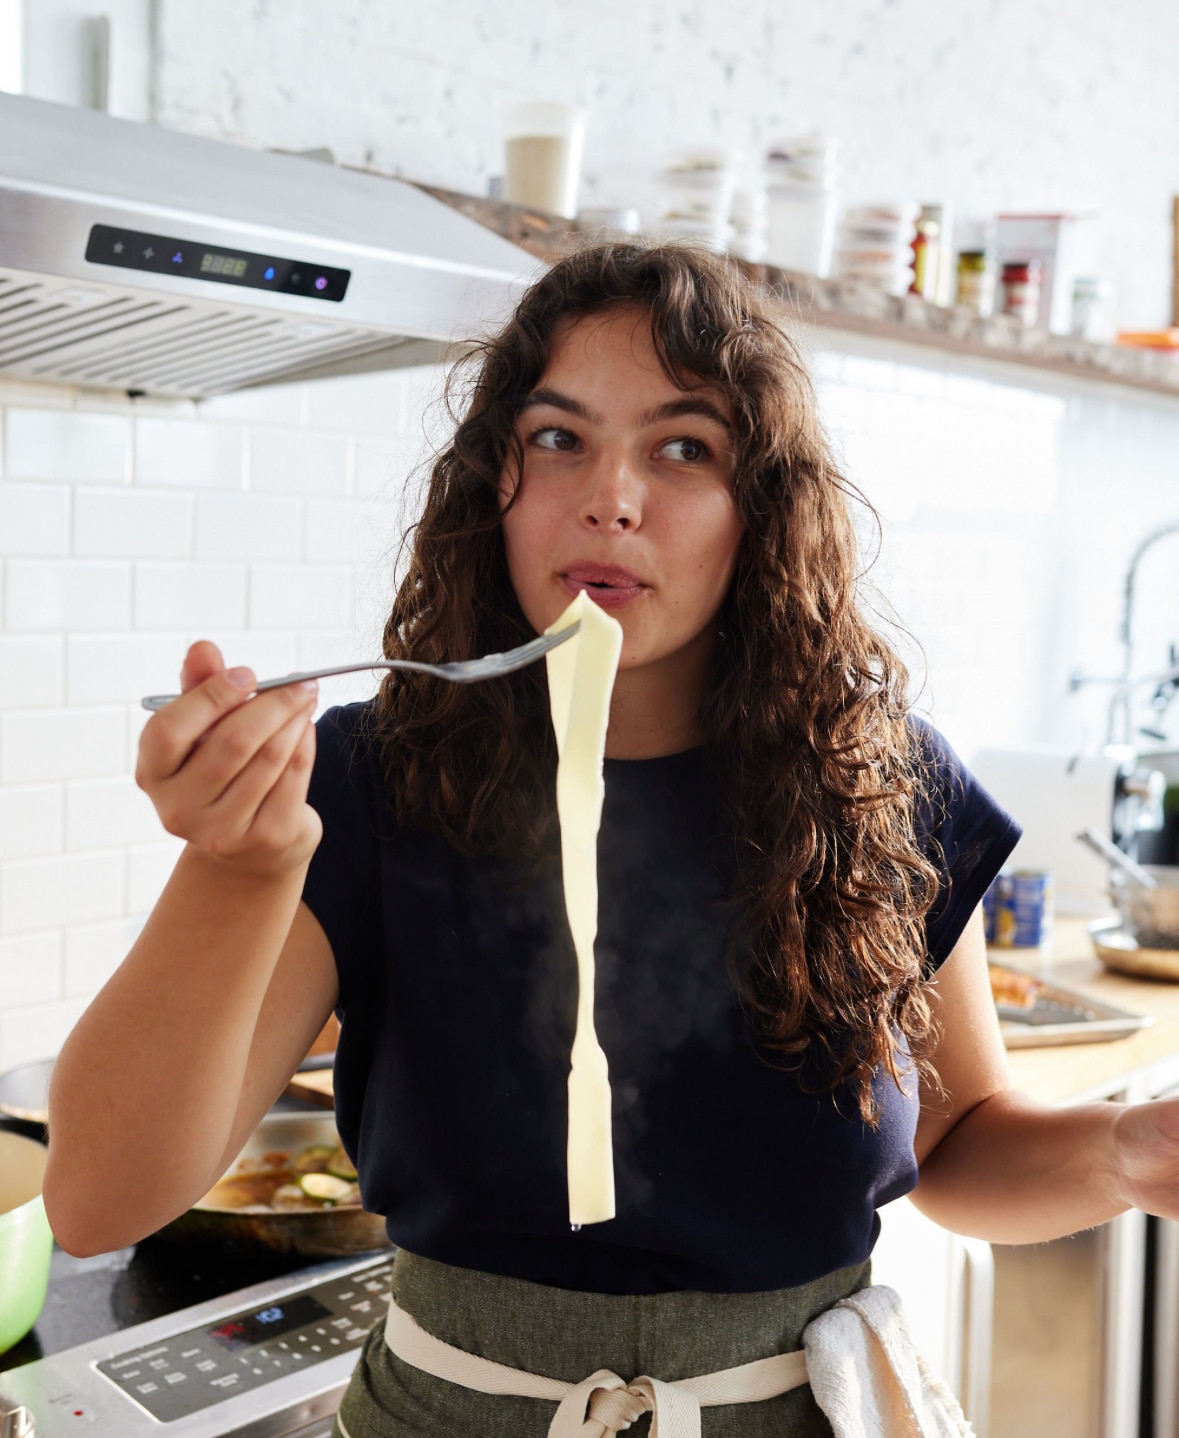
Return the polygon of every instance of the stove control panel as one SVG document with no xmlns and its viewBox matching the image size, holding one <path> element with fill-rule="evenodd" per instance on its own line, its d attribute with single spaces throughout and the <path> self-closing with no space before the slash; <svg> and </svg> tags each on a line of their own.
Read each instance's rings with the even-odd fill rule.
<svg viewBox="0 0 1179 1438">
<path fill-rule="evenodd" d="M 376 1320 L 388 1310 L 392 1262 L 332 1280 L 274 1302 L 229 1315 L 204 1328 L 194 1328 L 126 1354 L 96 1363 L 97 1370 L 160 1422 L 170 1422 L 208 1408 L 231 1397 L 361 1346 Z"/>
</svg>

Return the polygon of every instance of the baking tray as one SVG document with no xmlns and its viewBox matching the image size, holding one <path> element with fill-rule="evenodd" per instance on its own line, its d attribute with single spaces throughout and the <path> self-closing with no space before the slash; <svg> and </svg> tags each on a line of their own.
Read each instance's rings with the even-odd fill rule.
<svg viewBox="0 0 1179 1438">
<path fill-rule="evenodd" d="M 1012 1049 L 1108 1041 L 1128 1036 L 1154 1022 L 1152 1017 L 1133 1013 L 1099 1001 L 1086 994 L 996 958 L 992 950 L 987 959 L 991 966 L 1034 979 L 1037 988 L 1035 1004 L 1027 1009 L 996 1002 L 1005 1047 Z"/>
</svg>

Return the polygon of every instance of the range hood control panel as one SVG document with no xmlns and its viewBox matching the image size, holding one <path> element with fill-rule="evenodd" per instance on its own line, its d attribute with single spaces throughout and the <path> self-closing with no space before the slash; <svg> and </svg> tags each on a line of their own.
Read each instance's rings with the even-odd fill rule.
<svg viewBox="0 0 1179 1438">
<path fill-rule="evenodd" d="M 284 257 L 221 247 L 194 241 L 95 224 L 91 228 L 84 258 L 91 263 L 271 291 L 336 302 L 344 299 L 352 271 Z"/>
</svg>

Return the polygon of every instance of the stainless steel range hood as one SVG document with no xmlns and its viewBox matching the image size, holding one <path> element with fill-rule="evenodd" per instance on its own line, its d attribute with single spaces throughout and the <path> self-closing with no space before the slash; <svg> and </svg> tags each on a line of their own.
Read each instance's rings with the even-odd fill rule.
<svg viewBox="0 0 1179 1438">
<path fill-rule="evenodd" d="M 428 362 L 452 343 L 500 323 L 539 265 L 524 252 L 412 186 L 292 156 L 265 153 L 31 99 L 0 94 L 0 376 L 151 394 L 200 397 L 269 382 Z"/>
</svg>

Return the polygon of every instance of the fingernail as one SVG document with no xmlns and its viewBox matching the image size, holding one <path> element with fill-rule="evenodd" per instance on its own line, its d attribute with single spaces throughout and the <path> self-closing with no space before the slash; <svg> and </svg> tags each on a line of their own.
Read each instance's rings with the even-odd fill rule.
<svg viewBox="0 0 1179 1438">
<path fill-rule="evenodd" d="M 303 690 L 312 693 L 317 692 L 318 684 L 316 680 L 306 680 L 300 682 L 299 687 Z"/>
<path fill-rule="evenodd" d="M 247 667 L 236 667 L 226 672 L 226 676 L 232 684 L 241 689 L 249 690 L 253 688 L 256 681 L 252 670 Z"/>
</svg>

